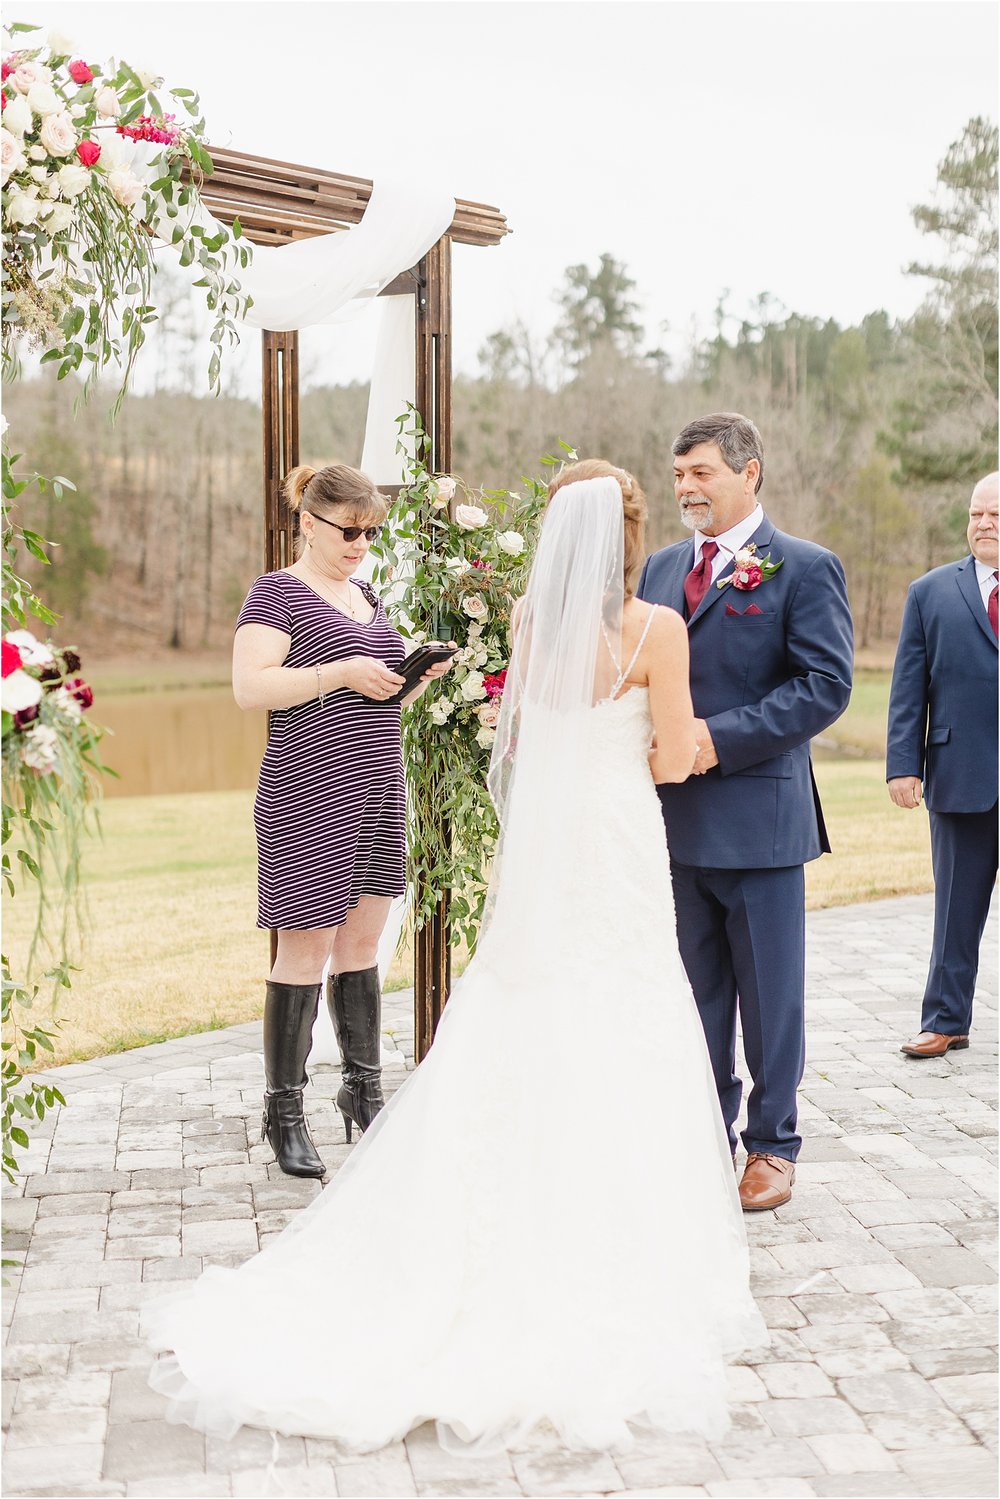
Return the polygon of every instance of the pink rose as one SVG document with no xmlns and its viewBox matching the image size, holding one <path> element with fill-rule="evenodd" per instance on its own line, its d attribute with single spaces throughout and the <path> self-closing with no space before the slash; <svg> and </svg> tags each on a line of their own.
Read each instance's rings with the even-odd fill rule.
<svg viewBox="0 0 1000 1499">
<path fill-rule="evenodd" d="M 83 85 L 93 81 L 94 75 L 92 71 L 86 63 L 78 59 L 69 64 L 68 70 L 71 77 L 78 85 Z"/>
<path fill-rule="evenodd" d="M 500 715 L 501 708 L 499 698 L 491 698 L 477 709 L 477 716 L 481 725 L 490 728 L 496 728 Z"/>
<path fill-rule="evenodd" d="M 39 82 L 49 83 L 51 76 L 51 72 L 47 67 L 30 59 L 28 59 L 18 64 L 11 75 L 14 87 L 20 94 L 27 94 L 33 85 Z"/>
<path fill-rule="evenodd" d="M 760 564 L 752 563 L 738 570 L 733 577 L 733 586 L 742 591 L 750 591 L 757 588 L 762 581 L 763 576 Z"/>
<path fill-rule="evenodd" d="M 76 154 L 83 165 L 91 168 L 95 166 L 101 157 L 101 146 L 93 140 L 86 139 L 79 142 L 76 148 Z"/>
<path fill-rule="evenodd" d="M 108 177 L 108 185 L 117 202 L 123 207 L 130 208 L 136 203 L 143 194 L 144 190 L 142 181 L 131 172 L 123 169 L 118 169 L 110 173 Z"/>
</svg>

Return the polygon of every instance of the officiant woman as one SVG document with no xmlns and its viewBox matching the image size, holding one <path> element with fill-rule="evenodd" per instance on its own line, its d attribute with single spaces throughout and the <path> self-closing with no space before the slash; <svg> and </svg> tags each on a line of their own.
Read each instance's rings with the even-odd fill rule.
<svg viewBox="0 0 1000 1499">
<path fill-rule="evenodd" d="M 254 807 L 258 860 L 258 927 L 277 930 L 277 954 L 267 983 L 263 1025 L 265 1087 L 262 1138 L 267 1137 L 283 1173 L 318 1178 L 326 1173 L 306 1126 L 303 1103 L 306 1067 L 326 959 L 332 958 L 326 996 L 342 1058 L 343 1080 L 336 1100 L 350 1141 L 353 1124 L 363 1132 L 383 1105 L 380 1059 L 381 992 L 375 954 L 392 899 L 405 891 L 405 786 L 401 744 L 401 707 L 415 700 L 451 663 L 435 664 L 402 702 L 390 700 L 404 681 L 396 670 L 408 651 L 371 584 L 354 577 L 384 526 L 389 503 L 365 473 L 337 463 L 318 470 L 301 465 L 284 481 L 285 500 L 298 517 L 298 558 L 289 566 L 257 578 L 237 620 L 233 661 L 233 692 L 241 709 L 270 711 L 270 730 Z"/>
</svg>

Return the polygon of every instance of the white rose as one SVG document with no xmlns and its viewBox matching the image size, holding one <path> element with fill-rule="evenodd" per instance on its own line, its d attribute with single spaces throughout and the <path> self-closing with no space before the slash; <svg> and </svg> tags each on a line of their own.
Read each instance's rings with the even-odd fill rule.
<svg viewBox="0 0 1000 1499">
<path fill-rule="evenodd" d="M 39 135 L 39 141 L 51 155 L 57 157 L 68 156 L 75 151 L 78 137 L 71 118 L 65 111 L 51 114 L 44 120 Z"/>
<path fill-rule="evenodd" d="M 40 187 L 45 185 L 49 180 L 49 172 L 47 167 L 43 165 L 37 165 L 29 169 L 29 175 L 33 181 L 37 183 Z"/>
<path fill-rule="evenodd" d="M 30 160 L 38 162 L 44 162 L 47 158 L 47 153 L 44 147 L 38 144 L 34 144 L 27 149 L 27 155 Z"/>
<path fill-rule="evenodd" d="M 496 738 L 496 729 L 484 726 L 480 728 L 475 737 L 478 745 L 483 748 L 491 748 Z"/>
<path fill-rule="evenodd" d="M 49 68 L 35 61 L 28 59 L 19 64 L 10 76 L 10 80 L 18 93 L 26 95 L 35 84 L 40 82 L 49 83 L 51 78 L 51 72 Z"/>
<path fill-rule="evenodd" d="M 483 674 L 478 671 L 471 671 L 460 685 L 461 697 L 467 702 L 474 702 L 486 698 L 486 690 L 483 684 Z"/>
<path fill-rule="evenodd" d="M 43 773 L 51 772 L 56 767 L 58 744 L 58 736 L 55 730 L 47 725 L 36 724 L 24 735 L 23 758 L 25 764 Z"/>
<path fill-rule="evenodd" d="M 24 168 L 27 164 L 20 142 L 4 127 L 0 132 L 0 168 L 2 168 L 2 181 L 5 186 L 10 177 Z"/>
<path fill-rule="evenodd" d="M 479 507 L 468 505 L 458 505 L 455 512 L 455 520 L 457 525 L 464 530 L 478 529 L 487 523 L 488 519 L 487 513 Z"/>
<path fill-rule="evenodd" d="M 142 181 L 128 170 L 118 169 L 111 172 L 108 177 L 108 185 L 112 193 L 120 205 L 124 207 L 131 207 L 136 204 L 145 191 Z"/>
<path fill-rule="evenodd" d="M 445 725 L 455 710 L 455 704 L 448 698 L 438 698 L 431 706 L 429 712 L 432 722 L 440 726 Z"/>
<path fill-rule="evenodd" d="M 23 96 L 15 94 L 2 114 L 3 126 L 15 136 L 21 137 L 32 128 L 33 120 L 32 112 L 26 100 Z"/>
<path fill-rule="evenodd" d="M 0 689 L 0 704 L 5 712 L 15 713 L 38 703 L 43 695 L 43 689 L 40 682 L 21 669 L 16 669 L 3 679 Z"/>
<path fill-rule="evenodd" d="M 456 576 L 460 576 L 469 569 L 471 565 L 465 558 L 459 557 L 446 558 L 445 564 L 445 568 L 447 572 Z"/>
<path fill-rule="evenodd" d="M 469 626 L 467 634 L 467 638 L 470 643 L 479 640 L 483 632 L 482 624 L 474 623 Z"/>
<path fill-rule="evenodd" d="M 91 171 L 79 164 L 71 163 L 59 168 L 58 175 L 59 186 L 64 197 L 69 198 L 74 198 L 87 189 L 91 182 Z"/>
<path fill-rule="evenodd" d="M 29 109 L 40 116 L 45 117 L 57 113 L 63 109 L 63 103 L 49 83 L 40 81 L 32 85 L 26 96 L 26 102 Z"/>
<path fill-rule="evenodd" d="M 512 556 L 519 556 L 524 551 L 524 537 L 519 533 L 512 530 L 497 534 L 496 538 L 497 544 L 501 550 Z"/>
<path fill-rule="evenodd" d="M 66 34 L 56 30 L 48 30 L 48 44 L 51 55 L 55 57 L 68 57 L 74 54 L 76 49 L 74 40 Z"/>
<path fill-rule="evenodd" d="M 26 629 L 9 632 L 5 638 L 19 649 L 23 662 L 29 665 L 46 666 L 53 664 L 55 658 L 50 647 L 36 638 L 32 632 Z"/>
<path fill-rule="evenodd" d="M 94 97 L 94 103 L 98 113 L 105 118 L 117 118 L 121 112 L 121 102 L 115 90 L 109 85 L 105 84 L 98 89 Z"/>
<path fill-rule="evenodd" d="M 156 72 L 147 68 L 138 67 L 134 67 L 133 70 L 136 74 L 142 87 L 147 90 L 157 85 L 161 80 L 161 76 Z"/>
<path fill-rule="evenodd" d="M 476 710 L 478 719 L 483 726 L 495 728 L 499 720 L 501 708 L 499 698 L 493 698 L 484 703 Z"/>
<path fill-rule="evenodd" d="M 474 660 L 474 665 L 478 667 L 486 665 L 489 658 L 489 652 L 485 647 L 481 647 L 476 650 Z"/>
<path fill-rule="evenodd" d="M 82 718 L 82 708 L 72 693 L 62 686 L 52 695 L 53 708 L 67 723 L 74 724 L 79 723 Z"/>
<path fill-rule="evenodd" d="M 472 619 L 483 621 L 488 617 L 488 607 L 480 595 L 475 594 L 464 597 L 461 607 L 464 613 Z"/>
<path fill-rule="evenodd" d="M 46 232 L 50 234 L 56 234 L 67 230 L 72 224 L 74 215 L 72 207 L 65 203 L 54 203 L 46 208 L 42 208 L 40 215 Z"/>
<path fill-rule="evenodd" d="M 15 225 L 29 226 L 37 222 L 39 210 L 38 193 L 37 187 L 33 186 L 27 190 L 16 187 L 11 191 L 7 205 L 7 216 L 8 222 Z"/>
<path fill-rule="evenodd" d="M 435 482 L 432 500 L 432 504 L 437 508 L 444 508 L 454 498 L 457 488 L 456 480 L 449 476 L 439 477 Z"/>
</svg>

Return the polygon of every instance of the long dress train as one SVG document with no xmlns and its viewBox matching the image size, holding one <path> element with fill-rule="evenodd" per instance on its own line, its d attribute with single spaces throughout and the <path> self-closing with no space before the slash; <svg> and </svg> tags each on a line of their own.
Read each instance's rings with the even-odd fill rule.
<svg viewBox="0 0 1000 1499">
<path fill-rule="evenodd" d="M 748 1254 L 731 1161 L 699 1020 L 677 949 L 666 845 L 646 756 L 652 732 L 647 691 L 635 688 L 590 710 L 575 738 L 571 777 L 578 810 L 556 851 L 557 870 L 540 909 L 501 898 L 518 873 L 504 870 L 497 909 L 476 956 L 455 988 L 429 1055 L 397 1092 L 325 1191 L 265 1250 L 236 1270 L 211 1268 L 192 1286 L 145 1309 L 145 1333 L 168 1356 L 156 1365 L 152 1382 L 172 1398 L 171 1417 L 223 1435 L 244 1424 L 335 1439 L 354 1449 L 377 1449 L 428 1418 L 459 1441 L 516 1440 L 547 1419 L 569 1446 L 602 1449 L 631 1443 L 630 1423 L 717 1437 L 726 1429 L 725 1359 L 767 1338 L 748 1286 Z"/>
</svg>

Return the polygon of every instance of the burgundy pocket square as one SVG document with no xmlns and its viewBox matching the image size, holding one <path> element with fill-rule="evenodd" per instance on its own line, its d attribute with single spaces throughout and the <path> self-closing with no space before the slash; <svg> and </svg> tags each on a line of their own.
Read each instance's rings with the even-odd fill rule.
<svg viewBox="0 0 1000 1499">
<path fill-rule="evenodd" d="M 763 612 L 754 603 L 750 603 L 744 611 L 740 611 L 734 608 L 731 604 L 727 602 L 726 609 L 726 614 L 731 616 L 744 617 L 747 615 L 759 615 Z"/>
</svg>

